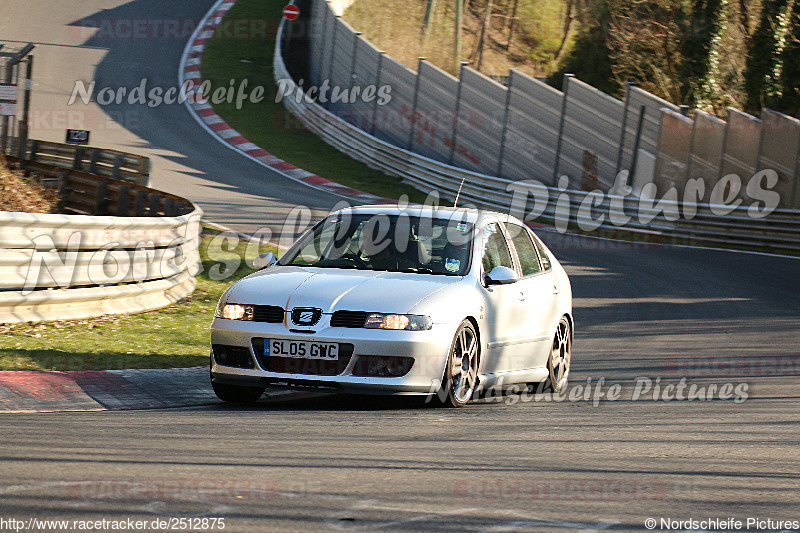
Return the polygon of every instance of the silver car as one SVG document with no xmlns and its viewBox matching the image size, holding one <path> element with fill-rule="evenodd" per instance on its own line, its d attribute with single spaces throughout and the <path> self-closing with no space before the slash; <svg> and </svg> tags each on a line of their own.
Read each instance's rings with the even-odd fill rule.
<svg viewBox="0 0 800 533">
<path fill-rule="evenodd" d="M 488 388 L 524 384 L 560 392 L 568 380 L 574 328 L 570 282 L 562 267 L 536 235 L 519 220 L 500 213 L 449 208 L 399 208 L 395 206 L 365 206 L 336 211 L 311 228 L 278 261 L 273 254 L 263 254 L 254 263 L 263 269 L 233 284 L 220 299 L 211 328 L 211 380 L 218 398 L 240 404 L 256 401 L 267 387 L 363 393 L 424 395 L 446 406 L 460 407 Z"/>
</svg>

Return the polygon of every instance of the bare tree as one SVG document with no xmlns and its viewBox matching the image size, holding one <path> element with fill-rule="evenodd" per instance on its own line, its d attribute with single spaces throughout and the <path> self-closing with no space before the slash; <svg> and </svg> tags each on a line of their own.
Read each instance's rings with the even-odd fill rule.
<svg viewBox="0 0 800 533">
<path fill-rule="evenodd" d="M 558 62 L 562 59 L 567 43 L 572 32 L 573 21 L 575 17 L 574 11 L 576 8 L 576 0 L 566 0 L 565 15 L 564 17 L 562 38 L 558 49 L 555 55 L 555 61 Z"/>
<path fill-rule="evenodd" d="M 481 71 L 483 61 L 485 44 L 488 39 L 488 34 L 490 30 L 493 4 L 493 0 L 487 0 L 485 9 L 477 40 L 475 49 L 472 55 L 478 71 Z"/>
<path fill-rule="evenodd" d="M 464 5 L 465 0 L 455 0 L 456 5 L 455 26 L 454 33 L 455 31 L 455 68 L 459 70 L 462 59 L 462 35 L 463 27 Z"/>
<path fill-rule="evenodd" d="M 516 27 L 518 23 L 517 20 L 517 16 L 519 4 L 519 0 L 513 0 L 513 4 L 512 11 L 510 17 L 506 19 L 509 24 L 509 28 L 508 41 L 507 48 L 510 49 Z"/>
<path fill-rule="evenodd" d="M 437 0 L 428 0 L 427 5 L 425 16 L 423 24 L 423 50 L 426 49 L 428 44 L 437 6 Z"/>
<path fill-rule="evenodd" d="M 749 46 L 750 33 L 749 15 L 749 11 L 748 0 L 739 0 L 739 24 L 744 37 L 745 47 Z"/>
<path fill-rule="evenodd" d="M 642 88 L 671 101 L 678 102 L 681 98 L 681 84 L 678 70 L 681 58 L 679 33 L 681 29 L 678 22 L 685 16 L 684 9 L 685 3 L 681 0 L 660 0 L 633 2 L 625 0 L 607 0 L 611 19 L 607 40 L 609 55 L 612 61 L 612 69 L 615 80 L 621 85 L 628 81 L 637 81 Z"/>
</svg>

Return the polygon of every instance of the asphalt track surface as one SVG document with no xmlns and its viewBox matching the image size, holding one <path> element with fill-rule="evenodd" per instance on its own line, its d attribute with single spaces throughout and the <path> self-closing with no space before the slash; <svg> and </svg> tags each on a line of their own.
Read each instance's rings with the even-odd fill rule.
<svg viewBox="0 0 800 533">
<path fill-rule="evenodd" d="M 393 530 L 491 531 L 644 530 L 646 518 L 678 520 L 716 518 L 800 520 L 800 430 L 800 270 L 798 260 L 721 251 L 622 244 L 585 238 L 565 239 L 543 234 L 572 277 L 577 327 L 571 381 L 573 394 L 591 378 L 592 392 L 602 377 L 604 392 L 618 384 L 619 400 L 535 401 L 516 395 L 452 410 L 433 409 L 405 400 L 333 396 L 262 402 L 248 409 L 215 404 L 184 409 L 0 415 L 0 518 L 83 520 L 225 518 L 226 531 Z M 275 176 L 214 141 L 178 106 L 139 111 L 139 127 L 112 128 L 108 117 L 108 143 L 154 157 L 154 185 L 196 199 L 217 221 L 248 230 L 248 213 L 277 217 L 298 203 L 326 208 L 337 200 Z M 3 39 L 40 42 L 37 49 L 37 106 L 58 106 L 76 76 L 122 82 L 143 73 L 173 84 L 183 41 L 80 44 L 62 25 L 97 13 L 114 2 L 65 3 L 6 1 L 0 8 L 0 33 Z M 211 3 L 137 1 L 108 8 L 110 17 L 200 17 Z M 653 387 L 679 384 L 682 377 L 711 399 L 654 401 Z M 655 385 L 644 394 L 636 394 L 637 378 L 649 378 Z M 741 400 L 719 398 L 728 390 Z"/>
</svg>

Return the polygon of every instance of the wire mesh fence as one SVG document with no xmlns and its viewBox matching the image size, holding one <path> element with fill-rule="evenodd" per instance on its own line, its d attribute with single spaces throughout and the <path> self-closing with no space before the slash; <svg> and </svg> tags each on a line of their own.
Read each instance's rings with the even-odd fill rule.
<svg viewBox="0 0 800 533">
<path fill-rule="evenodd" d="M 27 139 L 28 133 L 27 116 L 29 105 L 33 59 L 29 52 L 35 48 L 33 44 L 18 46 L 0 43 L 0 153 L 17 153 Z"/>
</svg>

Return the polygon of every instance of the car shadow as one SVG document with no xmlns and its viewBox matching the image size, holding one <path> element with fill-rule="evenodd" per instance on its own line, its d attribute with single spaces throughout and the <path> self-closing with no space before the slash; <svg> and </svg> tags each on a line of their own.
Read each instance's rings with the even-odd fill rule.
<svg viewBox="0 0 800 533">
<path fill-rule="evenodd" d="M 456 410 L 441 406 L 438 402 L 423 396 L 408 396 L 302 392 L 282 397 L 262 397 L 257 403 L 246 405 L 227 404 L 222 402 L 206 406 L 209 410 L 230 411 L 262 411 L 266 409 L 273 411 L 362 411 L 362 412 L 441 409 L 446 412 Z M 491 398 L 482 396 L 475 399 L 461 409 L 483 409 L 502 404 L 506 397 L 515 395 L 519 393 L 506 391 L 496 391 Z"/>
<path fill-rule="evenodd" d="M 436 406 L 433 402 L 426 402 L 424 397 L 367 395 L 334 393 L 318 393 L 314 392 L 293 394 L 286 397 L 263 397 L 254 404 L 229 404 L 222 402 L 207 406 L 210 410 L 231 411 L 259 411 L 266 410 L 317 411 L 371 411 L 417 409 L 424 409 Z"/>
</svg>

